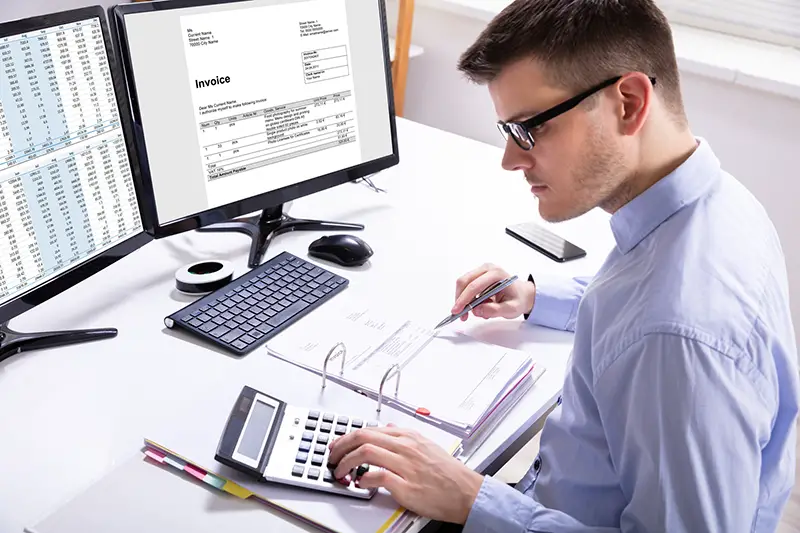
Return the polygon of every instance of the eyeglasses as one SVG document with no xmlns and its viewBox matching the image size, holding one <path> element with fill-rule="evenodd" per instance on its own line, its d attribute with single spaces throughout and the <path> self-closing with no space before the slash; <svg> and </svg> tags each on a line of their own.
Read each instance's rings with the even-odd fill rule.
<svg viewBox="0 0 800 533">
<path fill-rule="evenodd" d="M 498 121 L 497 126 L 506 141 L 510 134 L 517 145 L 524 150 L 529 150 L 534 147 L 535 142 L 530 131 L 542 125 L 546 122 L 574 108 L 584 100 L 595 93 L 615 83 L 620 80 L 623 76 L 617 76 L 601 83 L 555 106 L 524 121 L 518 122 L 508 122 Z M 656 81 L 655 77 L 650 77 L 651 84 L 655 85 Z"/>
</svg>

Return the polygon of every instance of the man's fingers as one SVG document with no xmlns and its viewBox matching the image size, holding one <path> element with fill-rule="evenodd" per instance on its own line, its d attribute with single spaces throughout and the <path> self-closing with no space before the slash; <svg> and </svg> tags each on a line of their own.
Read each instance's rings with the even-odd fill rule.
<svg viewBox="0 0 800 533">
<path fill-rule="evenodd" d="M 336 464 L 346 455 L 364 444 L 371 443 L 395 452 L 401 450 L 401 445 L 396 438 L 409 432 L 407 430 L 395 427 L 381 427 L 379 428 L 364 428 L 354 431 L 335 440 L 329 445 L 330 453 L 329 458 L 329 462 Z"/>
<path fill-rule="evenodd" d="M 367 464 L 372 465 L 390 470 L 394 472 L 402 473 L 404 461 L 400 455 L 371 443 L 367 443 L 357 448 L 343 457 L 338 463 L 334 471 L 334 477 L 337 479 L 342 479 L 355 468 L 363 464 Z"/>
<path fill-rule="evenodd" d="M 457 298 L 455 303 L 451 311 L 454 314 L 463 310 L 466 305 L 485 289 L 498 281 L 505 279 L 506 275 L 501 269 L 496 269 L 486 273 L 470 282 L 464 289 Z"/>
<path fill-rule="evenodd" d="M 457 279 L 456 284 L 456 289 L 455 298 L 457 299 L 467 285 L 477 278 L 481 276 L 491 268 L 491 265 L 485 264 L 463 275 Z"/>
<path fill-rule="evenodd" d="M 366 473 L 357 480 L 359 488 L 384 488 L 393 494 L 403 490 L 406 487 L 407 483 L 404 479 L 390 471 L 385 469 L 375 469 Z"/>
</svg>

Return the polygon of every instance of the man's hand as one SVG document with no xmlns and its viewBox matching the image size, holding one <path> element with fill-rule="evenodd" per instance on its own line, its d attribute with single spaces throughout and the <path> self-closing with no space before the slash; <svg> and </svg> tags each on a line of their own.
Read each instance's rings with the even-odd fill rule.
<svg viewBox="0 0 800 533">
<path fill-rule="evenodd" d="M 390 426 L 382 428 L 368 428 L 360 429 L 335 440 L 329 446 L 330 450 L 329 463 L 337 465 L 333 475 L 337 479 L 347 479 L 354 474 L 353 470 L 363 464 L 372 465 L 372 469 L 356 480 L 359 486 L 364 488 L 385 487 L 400 505 L 419 515 L 436 520 L 460 524 L 465 523 L 483 481 L 481 476 L 468 468 L 437 445 L 416 432 Z"/>
<path fill-rule="evenodd" d="M 530 312 L 533 308 L 535 296 L 535 289 L 534 284 L 524 280 L 518 280 L 482 304 L 474 308 L 472 312 L 475 316 L 485 318 L 501 317 L 511 319 Z M 458 278 L 456 285 L 456 301 L 451 311 L 452 315 L 461 312 L 470 301 L 489 286 L 510 276 L 503 269 L 491 264 L 486 264 Z M 460 320 L 466 320 L 469 314 L 465 314 Z"/>
</svg>

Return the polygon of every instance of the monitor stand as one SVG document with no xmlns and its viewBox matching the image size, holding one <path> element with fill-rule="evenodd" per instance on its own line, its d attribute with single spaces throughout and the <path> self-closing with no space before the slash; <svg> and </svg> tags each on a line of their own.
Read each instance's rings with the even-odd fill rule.
<svg viewBox="0 0 800 533">
<path fill-rule="evenodd" d="M 0 323 L 0 362 L 14 355 L 22 352 L 80 343 L 115 337 L 118 332 L 115 328 L 65 331 L 42 332 L 38 333 L 20 333 L 9 328 L 8 322 Z"/>
<path fill-rule="evenodd" d="M 267 249 L 272 239 L 281 234 L 292 231 L 321 230 L 364 230 L 364 225 L 360 224 L 302 219 L 293 218 L 283 212 L 283 204 L 263 210 L 261 214 L 250 217 L 240 218 L 203 227 L 196 230 L 202 232 L 239 232 L 251 236 L 252 242 L 248 263 L 248 268 L 255 268 L 260 264 Z"/>
</svg>

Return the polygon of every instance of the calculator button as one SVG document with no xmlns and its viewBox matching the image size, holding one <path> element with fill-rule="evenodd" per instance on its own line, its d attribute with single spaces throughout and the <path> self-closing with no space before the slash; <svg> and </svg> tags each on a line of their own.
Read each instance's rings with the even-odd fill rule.
<svg viewBox="0 0 800 533">
<path fill-rule="evenodd" d="M 308 415 L 308 418 L 311 420 L 318 420 L 320 415 L 321 414 L 317 411 L 310 411 Z"/>
<path fill-rule="evenodd" d="M 308 453 L 306 452 L 298 452 L 297 456 L 296 457 L 296 462 L 301 463 L 306 463 L 306 462 L 308 458 Z"/>
<path fill-rule="evenodd" d="M 320 432 L 330 433 L 332 427 L 330 423 L 323 422 L 320 426 Z"/>
<path fill-rule="evenodd" d="M 320 454 L 314 454 L 311 461 L 312 465 L 316 466 L 320 466 L 323 464 L 324 456 Z"/>
<path fill-rule="evenodd" d="M 319 434 L 317 437 L 317 443 L 320 444 L 324 445 L 328 443 L 329 437 L 327 434 Z"/>
<path fill-rule="evenodd" d="M 324 455 L 325 452 L 327 448 L 325 445 L 317 443 L 315 447 L 314 453 Z M 304 450 L 307 451 L 309 450 Z"/>
<path fill-rule="evenodd" d="M 305 428 L 308 430 L 315 430 L 316 428 L 317 423 L 316 420 L 308 420 L 306 423 Z"/>
<path fill-rule="evenodd" d="M 344 416 L 340 416 L 338 419 L 338 424 L 344 425 L 348 425 L 347 424 L 349 420 L 348 417 Z"/>
<path fill-rule="evenodd" d="M 301 442 L 299 447 L 299 451 L 304 452 L 309 452 L 311 447 L 311 446 L 310 442 Z"/>
<path fill-rule="evenodd" d="M 302 440 L 305 441 L 310 442 L 312 441 L 314 437 L 314 433 L 310 431 L 304 431 L 302 436 Z"/>
<path fill-rule="evenodd" d="M 359 419 L 353 419 L 351 425 L 353 429 L 355 429 L 363 427 L 363 421 Z"/>
<path fill-rule="evenodd" d="M 330 413 L 325 413 L 323 416 L 323 422 L 326 422 L 331 423 L 334 421 L 335 417 L 335 415 Z"/>
<path fill-rule="evenodd" d="M 378 425 L 378 423 L 374 421 L 371 421 L 367 423 L 367 427 L 377 427 Z"/>
<path fill-rule="evenodd" d="M 302 476 L 304 472 L 304 467 L 300 465 L 295 465 L 292 470 L 292 475 L 296 477 L 302 477 Z"/>
<path fill-rule="evenodd" d="M 336 435 L 343 435 L 346 433 L 347 429 L 345 425 L 339 424 L 338 426 L 337 424 L 335 431 Z"/>
<path fill-rule="evenodd" d="M 307 476 L 309 479 L 313 479 L 315 480 L 319 479 L 320 474 L 320 470 L 319 468 L 315 468 L 311 467 L 313 468 L 309 468 Z"/>
<path fill-rule="evenodd" d="M 334 477 L 332 472 L 328 469 L 324 469 L 323 474 L 323 481 L 332 483 L 334 481 Z"/>
</svg>

